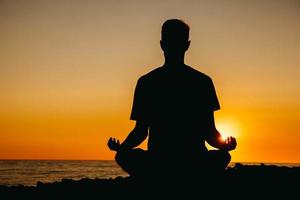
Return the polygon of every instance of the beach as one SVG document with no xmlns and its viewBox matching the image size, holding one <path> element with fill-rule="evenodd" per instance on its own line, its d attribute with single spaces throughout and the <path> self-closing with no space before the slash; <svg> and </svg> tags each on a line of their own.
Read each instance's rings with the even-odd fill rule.
<svg viewBox="0 0 300 200">
<path fill-rule="evenodd" d="M 232 167 L 229 167 L 223 172 L 216 175 L 206 173 L 199 177 L 187 177 L 181 176 L 163 177 L 152 177 L 151 179 L 139 180 L 129 176 L 120 176 L 113 178 L 106 178 L 98 179 L 85 178 L 78 180 L 64 179 L 50 183 L 46 183 L 38 182 L 36 186 L 26 186 L 22 185 L 12 186 L 0 186 L 0 191 L 1 195 L 35 195 L 43 197 L 45 195 L 56 196 L 60 196 L 64 195 L 69 196 L 88 195 L 105 196 L 119 198 L 119 197 L 134 198 L 141 197 L 142 194 L 145 197 L 157 197 L 158 194 L 170 196 L 184 195 L 201 196 L 208 194 L 217 197 L 227 196 L 228 198 L 245 197 L 245 195 L 256 198 L 262 196 L 273 197 L 284 196 L 289 198 L 293 197 L 297 194 L 298 186 L 297 182 L 300 180 L 300 167 L 293 167 L 269 165 L 262 164 L 258 165 L 248 165 L 237 163 Z"/>
</svg>

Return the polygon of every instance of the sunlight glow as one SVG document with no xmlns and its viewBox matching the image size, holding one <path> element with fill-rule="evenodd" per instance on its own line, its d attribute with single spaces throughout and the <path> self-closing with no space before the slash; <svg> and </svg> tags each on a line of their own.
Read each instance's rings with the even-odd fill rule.
<svg viewBox="0 0 300 200">
<path fill-rule="evenodd" d="M 237 137 L 237 127 L 235 123 L 234 122 L 224 121 L 225 122 L 221 122 L 217 124 L 217 129 L 220 133 L 222 137 L 223 141 L 224 140 L 228 137 L 233 136 L 233 137 Z"/>
</svg>

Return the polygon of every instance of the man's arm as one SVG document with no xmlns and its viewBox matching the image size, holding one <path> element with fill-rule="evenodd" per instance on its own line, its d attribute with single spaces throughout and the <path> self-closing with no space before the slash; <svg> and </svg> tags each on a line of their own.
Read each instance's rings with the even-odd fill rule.
<svg viewBox="0 0 300 200">
<path fill-rule="evenodd" d="M 122 144 L 119 143 L 119 140 L 112 138 L 109 139 L 108 144 L 109 148 L 114 151 L 125 151 L 133 148 L 139 145 L 140 144 L 147 138 L 148 134 L 148 126 L 147 124 L 142 122 L 143 121 L 136 121 L 135 127 L 134 128 L 129 134 Z"/>
<path fill-rule="evenodd" d="M 118 139 L 112 138 L 110 138 L 108 142 L 108 146 L 111 150 L 116 151 L 128 150 L 138 146 L 140 144 L 147 138 L 149 125 L 145 122 L 148 116 L 148 100 L 146 97 L 147 92 L 145 89 L 144 84 L 142 80 L 142 78 L 140 78 L 137 83 L 135 91 L 133 105 L 131 114 L 130 119 L 132 120 L 136 120 L 136 123 L 134 129 L 129 133 L 127 137 L 121 145 Z"/>
<path fill-rule="evenodd" d="M 222 139 L 221 135 L 215 126 L 214 115 L 213 111 L 212 110 L 209 114 L 208 123 L 208 131 L 206 139 L 209 145 L 218 149 L 226 151 L 230 151 L 234 149 L 235 149 L 236 145 L 237 145 L 236 140 L 234 137 L 229 137 L 224 140 Z"/>
<path fill-rule="evenodd" d="M 122 144 L 121 143 L 121 147 L 120 145 L 121 150 L 128 150 L 138 146 L 139 145 L 147 138 L 148 134 L 148 125 L 145 123 L 141 121 L 136 121 L 135 127 L 134 128 L 129 134 Z"/>
</svg>

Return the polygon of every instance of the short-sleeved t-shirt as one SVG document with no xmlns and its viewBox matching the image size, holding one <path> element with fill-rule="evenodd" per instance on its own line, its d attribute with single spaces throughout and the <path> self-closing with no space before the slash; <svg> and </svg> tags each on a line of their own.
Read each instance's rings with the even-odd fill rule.
<svg viewBox="0 0 300 200">
<path fill-rule="evenodd" d="M 213 111 L 220 109 L 218 100 L 213 83 L 210 77 L 188 66 L 177 68 L 166 67 L 164 66 L 158 68 L 143 76 L 138 80 L 135 91 L 132 110 L 130 118 L 133 120 L 142 121 L 149 125 L 148 151 L 159 154 L 180 153 L 190 153 L 196 151 L 206 150 L 204 142 L 207 132 L 209 120 L 209 114 Z"/>
</svg>

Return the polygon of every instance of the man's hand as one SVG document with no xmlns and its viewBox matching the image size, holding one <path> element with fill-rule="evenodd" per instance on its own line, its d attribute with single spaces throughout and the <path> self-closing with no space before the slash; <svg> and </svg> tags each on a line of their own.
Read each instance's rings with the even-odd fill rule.
<svg viewBox="0 0 300 200">
<path fill-rule="evenodd" d="M 223 148 L 220 150 L 230 151 L 235 149 L 237 145 L 236 139 L 234 137 L 230 136 L 231 137 L 227 137 L 224 141 Z"/>
<path fill-rule="evenodd" d="M 114 138 L 111 137 L 108 141 L 107 146 L 108 144 L 109 149 L 113 151 L 119 151 L 121 145 L 118 139 Z"/>
</svg>

